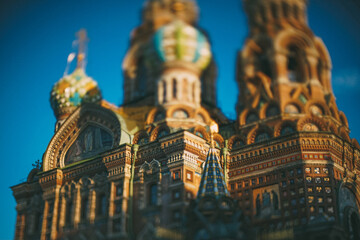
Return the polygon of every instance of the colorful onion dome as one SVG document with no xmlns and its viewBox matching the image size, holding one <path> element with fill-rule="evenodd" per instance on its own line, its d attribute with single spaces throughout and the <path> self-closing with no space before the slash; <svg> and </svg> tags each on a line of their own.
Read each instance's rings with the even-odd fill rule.
<svg viewBox="0 0 360 240">
<path fill-rule="evenodd" d="M 57 82 L 52 89 L 51 93 L 50 102 L 55 114 L 58 119 L 62 119 L 70 114 L 79 106 L 83 103 L 94 103 L 98 102 L 102 99 L 101 94 L 96 81 L 86 75 L 83 68 L 77 68 L 73 73 L 64 77 Z"/>
<path fill-rule="evenodd" d="M 211 59 L 211 53 L 210 44 L 204 34 L 194 27 L 180 20 L 176 20 L 160 28 L 154 35 L 149 52 L 151 53 L 149 58 L 147 59 L 149 64 L 155 67 L 159 62 L 166 65 L 170 65 L 178 63 L 185 63 L 194 66 L 201 71 L 207 67 Z M 151 56 L 155 52 L 155 57 Z"/>
</svg>

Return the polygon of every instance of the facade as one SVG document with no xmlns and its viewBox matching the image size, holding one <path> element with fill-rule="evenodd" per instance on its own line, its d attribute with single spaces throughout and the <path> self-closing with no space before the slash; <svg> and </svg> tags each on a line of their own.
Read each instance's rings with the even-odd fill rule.
<svg viewBox="0 0 360 240">
<path fill-rule="evenodd" d="M 238 52 L 237 69 L 237 80 L 240 92 L 237 104 L 237 118 L 234 122 L 223 115 L 216 102 L 216 65 L 213 59 L 207 33 L 197 25 L 198 9 L 193 0 L 147 0 L 142 11 L 142 24 L 132 32 L 129 49 L 123 62 L 124 78 L 124 103 L 120 106 L 113 105 L 104 100 L 95 80 L 86 75 L 84 63 L 86 56 L 86 33 L 80 30 L 76 69 L 59 80 L 52 89 L 50 99 L 57 121 L 54 135 L 43 156 L 42 162 L 30 172 L 26 182 L 12 187 L 17 204 L 17 217 L 15 239 L 244 239 L 360 239 L 360 147 L 357 141 L 349 138 L 349 126 L 345 116 L 337 107 L 331 85 L 331 60 L 325 44 L 308 28 L 306 14 L 307 0 L 243 0 L 248 19 L 250 32 L 242 51 Z M 218 131 L 213 130 L 215 125 L 220 127 Z"/>
</svg>

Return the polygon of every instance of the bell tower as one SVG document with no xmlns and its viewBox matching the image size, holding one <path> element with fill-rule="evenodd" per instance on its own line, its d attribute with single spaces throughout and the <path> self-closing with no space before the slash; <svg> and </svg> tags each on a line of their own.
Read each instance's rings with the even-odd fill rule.
<svg viewBox="0 0 360 240">
<path fill-rule="evenodd" d="M 251 122 L 274 116 L 298 116 L 306 114 L 320 115 L 334 120 L 337 125 L 347 125 L 345 119 L 341 120 L 339 116 L 344 116 L 337 109 L 331 85 L 331 61 L 328 51 L 321 39 L 315 36 L 307 24 L 306 6 L 307 0 L 244 0 L 245 11 L 248 17 L 250 32 L 243 49 L 238 56 L 238 68 L 237 79 L 240 89 L 240 93 L 237 106 L 240 125 L 245 125 Z"/>
</svg>

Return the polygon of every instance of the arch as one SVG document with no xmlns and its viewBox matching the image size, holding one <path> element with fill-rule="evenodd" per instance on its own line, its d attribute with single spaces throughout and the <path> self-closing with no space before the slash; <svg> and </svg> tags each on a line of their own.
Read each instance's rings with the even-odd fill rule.
<svg viewBox="0 0 360 240">
<path fill-rule="evenodd" d="M 200 108 L 198 108 L 195 113 L 195 119 L 201 120 L 197 118 L 199 114 L 203 120 L 204 123 L 208 125 L 210 124 L 211 120 L 211 118 L 207 110 L 202 107 Z"/>
<path fill-rule="evenodd" d="M 228 146 L 230 150 L 240 147 L 246 144 L 246 137 L 245 137 L 241 135 L 235 135 L 231 137 L 230 138 L 228 141 Z"/>
<path fill-rule="evenodd" d="M 351 140 L 347 131 L 345 128 L 346 127 L 340 127 L 339 132 L 340 137 L 349 142 L 351 142 Z"/>
<path fill-rule="evenodd" d="M 304 33 L 291 29 L 287 29 L 278 34 L 274 40 L 274 47 L 275 51 L 280 53 L 283 52 L 287 52 L 288 47 L 291 45 L 295 46 L 300 49 L 302 49 L 306 52 L 313 52 L 314 55 L 318 55 L 314 51 L 314 45 L 312 39 L 309 37 Z"/>
<path fill-rule="evenodd" d="M 146 144 L 149 140 L 149 135 L 146 130 L 141 130 L 137 132 L 134 136 L 133 143 L 136 144 L 143 145 L 141 144 Z"/>
<path fill-rule="evenodd" d="M 265 141 L 265 134 L 269 137 L 267 138 L 270 139 L 273 135 L 273 130 L 268 126 L 263 124 L 261 125 L 256 126 L 248 133 L 248 137 L 247 142 L 249 144 L 253 144 L 253 143 Z M 262 135 L 263 133 L 264 135 Z"/>
<path fill-rule="evenodd" d="M 267 117 L 272 117 L 280 115 L 280 111 L 279 104 L 277 102 L 273 101 L 267 103 L 262 106 L 259 112 L 260 119 L 269 118 Z"/>
<path fill-rule="evenodd" d="M 71 138 L 59 153 L 59 159 L 60 167 L 71 164 L 77 162 L 81 160 L 87 159 L 112 148 L 115 146 L 114 137 L 112 131 L 102 124 L 98 122 L 94 121 L 84 121 L 79 130 Z"/>
<path fill-rule="evenodd" d="M 349 126 L 348 125 L 348 121 L 345 115 L 341 110 L 339 113 L 339 118 L 341 123 L 348 128 Z"/>
<path fill-rule="evenodd" d="M 332 63 L 330 55 L 326 46 L 320 37 L 315 37 L 315 46 L 321 60 L 325 63 L 325 67 L 329 69 L 329 71 L 332 67 Z"/>
<path fill-rule="evenodd" d="M 155 141 L 158 137 L 162 137 L 164 136 L 163 133 L 169 134 L 170 133 L 170 129 L 167 125 L 163 124 L 158 126 L 154 129 L 153 129 L 150 135 L 150 141 Z"/>
<path fill-rule="evenodd" d="M 50 142 L 45 152 L 43 159 L 43 170 L 47 171 L 57 167 L 64 167 L 62 160 L 64 159 L 66 151 L 70 148 L 70 146 L 76 139 L 79 135 L 80 132 L 90 124 L 98 125 L 112 133 L 113 139 L 113 146 L 115 146 L 121 142 L 122 138 L 122 134 L 120 119 L 112 110 L 103 107 L 95 104 L 85 104 L 81 107 L 74 111 L 57 131 Z M 123 138 L 126 138 L 125 134 Z"/>
<path fill-rule="evenodd" d="M 335 106 L 331 104 L 329 108 L 330 113 L 332 117 L 336 119 L 338 121 L 340 121 L 339 115 L 337 110 L 336 106 Z"/>
<path fill-rule="evenodd" d="M 317 100 L 308 100 L 305 106 L 305 113 L 308 114 L 317 116 L 328 115 L 329 115 L 329 109 L 325 102 Z"/>
<path fill-rule="evenodd" d="M 259 120 L 258 113 L 256 110 L 257 109 L 245 109 L 240 115 L 239 122 L 240 120 L 240 125 L 244 125 L 252 123 L 258 120 Z"/>
<path fill-rule="evenodd" d="M 177 111 L 183 111 L 188 115 L 187 118 L 194 118 L 194 110 L 190 107 L 185 105 L 179 104 L 172 106 L 167 109 L 166 114 L 166 118 L 174 118 L 174 113 Z"/>
<path fill-rule="evenodd" d="M 282 111 L 283 112 L 287 114 L 296 114 L 303 113 L 305 112 L 305 108 L 303 104 L 299 100 L 295 99 L 297 100 L 292 100 L 288 101 L 285 105 L 284 103 Z"/>
<path fill-rule="evenodd" d="M 297 122 L 297 130 L 301 132 L 304 131 L 325 131 L 327 130 L 325 121 L 322 119 L 315 116 L 306 116 L 302 118 Z"/>
<path fill-rule="evenodd" d="M 338 130 L 337 126 L 332 122 L 334 121 L 328 121 L 328 130 L 333 133 L 337 135 L 338 134 Z"/>
<path fill-rule="evenodd" d="M 221 134 L 215 133 L 213 137 L 214 143 L 215 141 L 215 146 L 216 146 L 220 148 L 224 147 L 224 141 L 223 137 L 220 135 Z"/>
<path fill-rule="evenodd" d="M 163 107 L 154 107 L 156 108 L 152 108 L 147 115 L 146 120 L 146 124 L 149 125 L 155 123 L 153 122 L 158 122 L 164 120 L 166 116 L 165 113 L 165 111 Z"/>
<path fill-rule="evenodd" d="M 201 126 L 197 126 L 196 128 L 195 126 L 193 133 L 198 136 L 202 138 L 207 140 L 207 141 L 211 140 L 209 138 L 209 134 L 207 132 L 205 127 Z"/>
<path fill-rule="evenodd" d="M 280 122 L 279 123 L 275 125 L 274 132 L 274 137 L 277 137 L 285 135 L 290 134 L 297 131 L 296 122 L 288 120 Z"/>
</svg>

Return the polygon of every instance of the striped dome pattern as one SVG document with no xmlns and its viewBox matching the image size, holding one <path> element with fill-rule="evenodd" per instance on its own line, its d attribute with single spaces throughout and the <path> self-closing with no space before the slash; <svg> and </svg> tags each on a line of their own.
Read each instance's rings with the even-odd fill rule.
<svg viewBox="0 0 360 240">
<path fill-rule="evenodd" d="M 197 198 L 201 198 L 207 196 L 212 196 L 218 198 L 224 196 L 230 196 L 227 186 L 225 182 L 222 168 L 219 162 L 219 159 L 215 152 L 215 148 L 210 148 L 205 162 L 201 180 Z"/>
<path fill-rule="evenodd" d="M 152 41 L 153 47 L 152 47 L 155 52 L 157 56 L 157 59 L 164 63 L 179 61 L 191 63 L 201 70 L 205 69 L 208 65 L 211 59 L 211 54 L 210 45 L 207 39 L 204 34 L 192 26 L 180 20 L 177 20 L 173 22 L 164 26 L 157 31 L 154 36 Z"/>
</svg>

